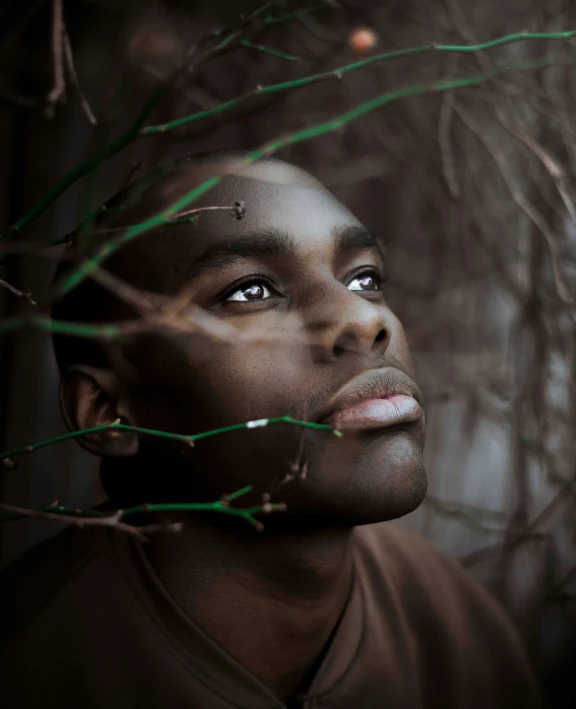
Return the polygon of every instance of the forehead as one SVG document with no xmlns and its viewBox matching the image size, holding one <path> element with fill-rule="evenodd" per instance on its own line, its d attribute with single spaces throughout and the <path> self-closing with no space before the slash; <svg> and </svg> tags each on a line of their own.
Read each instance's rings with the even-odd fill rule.
<svg viewBox="0 0 576 709">
<path fill-rule="evenodd" d="M 192 166 L 153 188 L 156 209 L 166 209 L 207 179 L 216 176 L 223 176 L 218 184 L 193 202 L 186 209 L 209 207 L 227 207 L 222 210 L 207 210 L 199 213 L 195 222 L 168 226 L 156 233 L 150 233 L 121 256 L 123 272 L 130 256 L 137 259 L 138 275 L 131 266 L 131 274 L 151 287 L 165 289 L 173 278 L 168 276 L 175 272 L 183 276 L 192 264 L 214 245 L 232 243 L 235 239 L 269 231 L 285 233 L 301 253 L 324 252 L 329 259 L 336 232 L 348 227 L 361 225 L 357 218 L 319 182 L 303 170 L 279 161 L 242 165 L 240 159 Z M 241 201 L 245 203 L 245 213 L 242 219 L 236 219 L 231 213 L 235 203 Z"/>
<path fill-rule="evenodd" d="M 163 188 L 162 200 L 169 204 L 205 180 L 216 175 L 223 175 L 222 180 L 217 185 L 194 202 L 190 207 L 233 207 L 236 202 L 242 201 L 245 205 L 245 214 L 241 220 L 233 218 L 228 211 L 207 211 L 200 213 L 193 229 L 195 236 L 191 250 L 195 251 L 207 243 L 265 229 L 275 229 L 283 231 L 305 244 L 307 237 L 329 237 L 334 226 L 361 225 L 351 212 L 334 197 L 324 186 L 302 169 L 277 161 L 244 165 L 238 160 L 194 167 L 174 183 Z"/>
</svg>

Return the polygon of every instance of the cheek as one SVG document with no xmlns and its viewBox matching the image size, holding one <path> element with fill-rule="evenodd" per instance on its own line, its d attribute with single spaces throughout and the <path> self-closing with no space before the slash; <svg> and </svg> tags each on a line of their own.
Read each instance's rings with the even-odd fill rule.
<svg viewBox="0 0 576 709">
<path fill-rule="evenodd" d="M 131 362 L 139 367 L 139 382 L 133 389 L 137 424 L 145 427 L 185 434 L 198 433 L 256 419 L 277 417 L 289 413 L 300 418 L 305 412 L 298 407 L 309 394 L 309 382 L 304 381 L 305 366 L 301 359 L 287 348 L 236 347 L 198 341 L 195 346 L 191 339 L 157 338 L 140 347 Z M 194 448 L 155 442 L 179 469 L 192 472 L 186 495 L 200 499 L 210 499 L 250 484 L 266 490 L 277 477 L 283 478 L 288 471 L 290 462 L 296 459 L 302 435 L 302 428 L 283 424 L 274 426 L 235 431 L 197 441 Z"/>
<path fill-rule="evenodd" d="M 251 344 L 242 347 L 212 342 L 200 337 L 162 337 L 156 336 L 134 346 L 124 355 L 139 372 L 139 384 L 131 389 L 139 423 L 177 432 L 188 432 L 206 430 L 258 418 L 267 418 L 291 413 L 296 416 L 298 407 L 308 393 L 303 378 L 303 363 L 298 355 L 289 348 L 271 345 Z"/>
<path fill-rule="evenodd" d="M 304 376 L 305 371 L 298 355 L 287 348 L 275 346 L 249 345 L 243 348 L 230 347 L 214 352 L 212 358 L 200 365 L 195 358 L 191 363 L 191 372 L 202 371 L 203 381 L 197 390 L 195 382 L 190 383 L 204 403 L 205 409 L 214 413 L 217 418 L 235 423 L 254 419 L 275 417 L 290 413 L 296 416 L 296 410 L 301 409 L 308 392 Z"/>
</svg>

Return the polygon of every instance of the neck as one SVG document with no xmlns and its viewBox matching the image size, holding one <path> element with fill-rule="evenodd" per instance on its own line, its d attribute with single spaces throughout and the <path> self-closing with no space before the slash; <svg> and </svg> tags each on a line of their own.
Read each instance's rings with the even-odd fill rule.
<svg viewBox="0 0 576 709">
<path fill-rule="evenodd" d="M 305 689 L 318 665 L 347 600 L 352 582 L 352 527 L 318 527 L 298 530 L 274 529 L 270 525 L 260 534 L 234 520 L 224 520 L 220 515 L 208 514 L 186 518 L 186 526 L 181 534 L 153 535 L 143 548 L 153 568 L 181 608 L 246 669 L 268 686 L 282 701 Z"/>
</svg>

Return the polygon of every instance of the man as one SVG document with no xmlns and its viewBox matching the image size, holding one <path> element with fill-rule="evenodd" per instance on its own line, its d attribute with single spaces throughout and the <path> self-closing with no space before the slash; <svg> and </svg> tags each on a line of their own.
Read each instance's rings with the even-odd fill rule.
<svg viewBox="0 0 576 709">
<path fill-rule="evenodd" d="M 224 178 L 190 207 L 201 208 L 193 225 L 182 218 L 119 249 L 104 265 L 119 277 L 145 292 L 174 296 L 185 288 L 191 302 L 233 328 L 238 340 L 226 341 L 164 327 L 117 344 L 77 338 L 56 339 L 56 351 L 61 373 L 61 407 L 68 427 L 78 430 L 115 422 L 185 435 L 290 414 L 297 419 L 335 425 L 344 435 L 285 424 L 255 426 L 207 438 L 191 447 L 179 441 L 107 429 L 83 436 L 80 443 L 103 460 L 102 477 L 111 509 L 140 502 L 208 502 L 249 484 L 255 488 L 247 503 L 284 502 L 287 510 L 266 516 L 264 533 L 258 534 L 241 520 L 215 513 L 157 512 L 140 516 L 139 523 L 183 520 L 180 533 L 149 533 L 147 543 L 113 529 L 70 529 L 27 554 L 6 571 L 0 686 L 9 706 L 164 707 L 270 709 L 287 706 L 310 709 L 525 708 L 539 706 L 538 693 L 520 642 L 499 606 L 458 567 L 421 539 L 386 523 L 417 508 L 427 491 L 423 455 L 425 417 L 423 396 L 415 382 L 403 329 L 384 299 L 385 265 L 376 240 L 344 206 L 306 172 L 273 158 L 245 166 L 241 153 L 223 152 L 182 161 L 166 173 L 138 183 L 107 207 L 121 211 L 121 226 L 145 222 L 212 176 Z M 56 307 L 55 316 L 77 321 L 125 320 L 134 317 L 134 307 L 88 281 Z"/>
</svg>

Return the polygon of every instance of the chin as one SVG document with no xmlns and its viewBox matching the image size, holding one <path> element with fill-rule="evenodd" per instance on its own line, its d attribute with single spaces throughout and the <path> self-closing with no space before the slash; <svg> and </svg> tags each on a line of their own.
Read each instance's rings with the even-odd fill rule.
<svg viewBox="0 0 576 709">
<path fill-rule="evenodd" d="M 376 523 L 400 518 L 412 512 L 420 506 L 426 496 L 428 484 L 426 472 L 423 463 L 412 469 L 396 476 L 388 485 L 371 490 L 369 496 L 364 497 L 364 503 L 361 509 L 350 510 L 355 525 Z"/>
<path fill-rule="evenodd" d="M 427 490 L 427 478 L 424 466 L 421 465 L 408 471 L 395 471 L 392 477 L 381 483 L 375 484 L 371 482 L 356 485 L 332 512 L 333 518 L 341 523 L 349 524 L 354 526 L 384 522 L 403 517 L 418 508 L 425 498 Z"/>
<path fill-rule="evenodd" d="M 358 436 L 355 442 L 356 450 L 351 446 L 346 475 L 338 481 L 344 488 L 345 496 L 342 500 L 342 514 L 356 525 L 374 523 L 395 519 L 414 511 L 422 502 L 427 492 L 427 479 L 423 458 L 424 430 L 419 426 L 405 426 L 383 432 L 377 431 Z"/>
<path fill-rule="evenodd" d="M 285 489 L 290 499 L 286 499 L 289 517 L 308 521 L 355 526 L 382 522 L 399 518 L 415 510 L 424 500 L 427 490 L 427 478 L 423 458 L 423 439 L 412 431 L 397 430 L 384 436 L 360 437 L 346 449 L 333 446 L 325 450 L 321 460 L 310 467 L 307 481 L 296 485 L 290 492 Z"/>
</svg>

